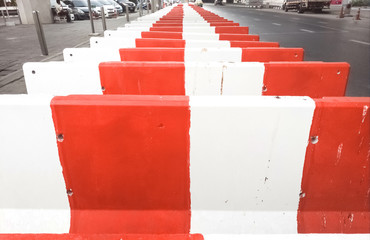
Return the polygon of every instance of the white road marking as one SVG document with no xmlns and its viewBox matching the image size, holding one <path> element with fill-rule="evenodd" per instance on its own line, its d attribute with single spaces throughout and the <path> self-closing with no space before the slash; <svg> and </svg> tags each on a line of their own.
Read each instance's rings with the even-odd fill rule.
<svg viewBox="0 0 370 240">
<path fill-rule="evenodd" d="M 295 17 L 291 18 L 295 20 L 300 20 L 300 18 Z"/>
<path fill-rule="evenodd" d="M 320 25 L 319 26 L 319 27 L 332 30 L 338 31 L 340 29 L 328 27 Z"/>
<path fill-rule="evenodd" d="M 327 24 L 327 22 L 319 21 L 318 22 L 318 23 L 323 24 Z"/>
<path fill-rule="evenodd" d="M 315 33 L 315 32 L 310 30 L 304 29 L 299 29 L 302 31 L 310 33 Z"/>
<path fill-rule="evenodd" d="M 352 42 L 359 43 L 360 44 L 369 45 L 370 47 L 370 43 L 356 40 L 349 40 Z"/>
<path fill-rule="evenodd" d="M 260 21 L 260 19 L 256 18 L 253 19 L 256 21 Z"/>
<path fill-rule="evenodd" d="M 281 26 L 281 24 L 277 23 L 272 23 L 272 24 L 277 26 Z"/>
</svg>

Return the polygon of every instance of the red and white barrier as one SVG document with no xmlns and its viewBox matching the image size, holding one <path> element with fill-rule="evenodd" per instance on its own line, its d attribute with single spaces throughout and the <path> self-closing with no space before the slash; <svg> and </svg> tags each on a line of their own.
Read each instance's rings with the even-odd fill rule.
<svg viewBox="0 0 370 240">
<path fill-rule="evenodd" d="M 192 32 L 173 32 L 139 31 L 122 31 L 106 30 L 104 33 L 104 37 L 127 38 L 167 38 L 174 39 L 197 40 L 218 40 L 241 41 L 259 41 L 259 35 L 239 34 L 223 34 L 225 33 L 217 34 L 194 33 Z"/>
<path fill-rule="evenodd" d="M 205 47 L 214 48 L 223 48 L 238 47 L 242 48 L 251 47 L 279 47 L 279 43 L 275 42 L 246 41 L 206 40 L 193 40 L 171 39 L 147 38 L 118 38 L 90 37 L 90 48 L 124 48 L 147 47 L 158 47 L 181 48 L 189 47 L 200 48 L 207 48 Z"/>
<path fill-rule="evenodd" d="M 112 35 L 105 38 L 91 38 L 92 45 L 101 41 L 106 48 L 80 49 L 76 51 L 64 50 L 65 62 L 29 63 L 23 65 L 29 96 L 0 96 L 0 191 L 4 193 L 0 199 L 0 233 L 18 233 L 1 235 L 0 239 L 67 239 L 202 240 L 204 235 L 206 240 L 225 239 L 255 239 L 257 234 L 273 234 L 310 233 L 309 235 L 262 235 L 260 239 L 323 238 L 312 233 L 370 233 L 369 179 L 370 123 L 368 110 L 370 98 L 347 98 L 343 97 L 314 99 L 307 97 L 268 97 L 260 95 L 307 95 L 311 97 L 344 96 L 349 68 L 348 63 L 296 62 L 244 63 L 239 61 L 268 61 L 303 57 L 303 51 L 280 49 L 278 43 L 260 43 L 246 34 L 248 29 L 200 8 L 183 5 L 127 25 L 126 30 L 106 33 Z M 355 239 L 367 239 L 370 234 L 352 235 L 325 235 L 325 238 Z M 72 93 L 97 95 L 50 97 L 42 94 L 67 94 Z M 61 235 L 19 235 L 19 233 L 69 233 Z M 101 63 L 98 69 L 98 62 L 121 59 L 129 62 Z M 61 69 L 72 71 L 68 76 L 55 74 Z M 187 96 L 183 95 L 239 95 L 235 96 Z M 82 53 L 91 59 L 82 64 Z M 236 63 L 216 63 L 210 61 L 231 61 Z M 214 41 L 194 40 L 213 37 Z M 258 45 L 270 48 L 245 48 Z M 169 59 L 176 62 L 157 62 Z M 206 48 L 210 45 L 221 49 Z"/>
<path fill-rule="evenodd" d="M 192 95 L 288 95 L 317 97 L 330 96 L 344 96 L 350 66 L 346 63 L 303 62 L 267 63 L 247 63 L 187 62 L 115 62 L 101 63 L 98 70 L 98 64 L 88 63 L 48 62 L 44 63 L 26 63 L 23 67 L 28 94 L 48 94 L 57 95 L 80 94 L 106 94 Z M 56 75 L 50 78 L 51 74 L 55 73 L 59 69 L 69 69 L 71 74 L 67 77 L 63 75 Z"/>
<path fill-rule="evenodd" d="M 302 48 L 233 48 L 229 49 L 225 48 L 126 48 L 122 49 L 114 48 L 66 48 L 63 52 L 64 62 L 90 62 L 121 61 L 175 61 L 186 62 L 190 61 L 199 62 L 258 62 L 283 61 L 303 61 L 304 51 Z"/>
<path fill-rule="evenodd" d="M 220 61 L 227 62 L 259 62 L 282 61 L 303 61 L 304 50 L 301 48 L 242 48 L 244 49 L 236 48 L 229 49 L 209 48 L 183 48 L 185 49 L 177 48 L 124 48 L 119 50 L 122 61 L 174 61 L 185 62 L 189 61 L 200 62 L 209 62 L 213 61 L 216 62 Z"/>
<path fill-rule="evenodd" d="M 2 135 L 0 147 L 2 153 L 0 173 L 3 179 L 0 188 L 7 193 L 2 199 L 0 232 L 25 232 L 117 233 L 181 233 L 198 232 L 204 234 L 289 233 L 370 233 L 368 155 L 370 150 L 368 98 L 328 98 L 313 100 L 306 97 L 221 97 L 153 96 L 73 96 L 51 98 L 36 96 L 12 96 L 2 95 L 0 99 L 0 126 Z M 15 143 L 18 147 L 18 151 L 11 150 Z"/>
<path fill-rule="evenodd" d="M 130 240 L 205 240 L 201 234 L 100 234 L 96 235 L 86 234 L 0 234 L 0 240 L 50 240 L 50 239 L 57 240 L 93 240 L 91 239 L 98 240 L 115 240 L 119 239 Z"/>
</svg>

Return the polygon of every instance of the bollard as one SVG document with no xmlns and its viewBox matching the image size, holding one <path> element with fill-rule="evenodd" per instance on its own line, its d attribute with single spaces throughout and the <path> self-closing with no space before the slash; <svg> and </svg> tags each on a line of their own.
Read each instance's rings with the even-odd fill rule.
<svg viewBox="0 0 370 240">
<path fill-rule="evenodd" d="M 341 10 L 339 16 L 339 18 L 344 18 L 344 11 L 343 13 L 344 10 L 342 5 Z"/>
<path fill-rule="evenodd" d="M 143 0 L 141 0 L 139 3 L 139 15 L 140 17 L 143 16 L 143 10 L 142 3 L 143 5 Z"/>
<path fill-rule="evenodd" d="M 130 22 L 129 17 L 129 8 L 128 10 L 129 6 L 126 4 L 124 4 L 125 8 L 126 16 L 127 23 L 129 23 Z"/>
<path fill-rule="evenodd" d="M 155 11 L 155 0 L 151 0 L 151 12 L 154 13 Z"/>
<path fill-rule="evenodd" d="M 149 0 L 146 0 L 147 6 L 147 14 L 151 13 L 150 12 L 149 6 L 150 4 Z"/>
<path fill-rule="evenodd" d="M 39 16 L 39 12 L 37 11 L 33 11 L 33 16 L 34 22 L 36 29 L 40 45 L 41 49 L 43 55 L 48 55 L 48 51 L 46 42 L 45 37 L 42 26 L 40 22 Z"/>
<path fill-rule="evenodd" d="M 356 15 L 355 20 L 361 20 L 360 15 L 360 8 L 358 8 L 358 11 Z"/>
<path fill-rule="evenodd" d="M 102 23 L 103 31 L 107 30 L 106 21 L 104 9 L 104 6 L 101 6 L 101 11 Z"/>
<path fill-rule="evenodd" d="M 93 20 L 93 13 L 91 9 L 91 4 L 90 0 L 87 0 L 89 12 L 90 18 L 90 20 L 92 32 L 90 35 L 96 35 L 95 32 L 95 30 Z"/>
</svg>

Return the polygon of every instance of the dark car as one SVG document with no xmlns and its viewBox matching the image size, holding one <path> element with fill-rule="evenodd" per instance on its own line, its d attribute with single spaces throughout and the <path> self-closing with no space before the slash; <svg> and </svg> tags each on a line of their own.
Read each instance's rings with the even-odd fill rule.
<svg viewBox="0 0 370 240">
<path fill-rule="evenodd" d="M 73 12 L 77 11 L 77 16 L 75 13 L 76 18 L 79 19 L 89 19 L 89 12 L 87 0 L 64 0 L 65 5 L 66 4 L 72 8 Z M 97 12 L 93 10 L 94 17 L 99 17 Z"/>
<path fill-rule="evenodd" d="M 69 0 L 64 0 L 66 1 L 62 1 L 71 8 L 76 20 L 80 20 L 89 19 L 89 12 L 84 12 L 81 8 L 77 7 L 76 8 L 73 2 L 74 1 Z"/>
<path fill-rule="evenodd" d="M 128 6 L 128 10 L 131 12 L 135 12 L 136 8 L 136 4 L 128 0 L 113 0 L 122 6 L 124 13 L 126 10 L 126 5 Z"/>
<path fill-rule="evenodd" d="M 142 6 L 143 10 L 147 10 L 148 6 L 148 2 L 149 4 L 149 9 L 151 9 L 150 5 L 150 1 L 144 0 L 138 0 L 136 8 L 138 11 L 140 6 L 142 3 Z"/>
</svg>

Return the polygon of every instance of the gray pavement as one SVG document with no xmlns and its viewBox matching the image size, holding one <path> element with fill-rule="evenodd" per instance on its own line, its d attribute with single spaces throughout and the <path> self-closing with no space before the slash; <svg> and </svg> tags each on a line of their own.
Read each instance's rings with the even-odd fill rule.
<svg viewBox="0 0 370 240">
<path fill-rule="evenodd" d="M 34 25 L 17 25 L 13 27 L 0 26 L 0 94 L 15 94 L 26 93 L 26 89 L 23 76 L 22 65 L 26 62 L 55 61 L 63 60 L 62 52 L 64 48 L 79 47 L 88 47 L 91 30 L 90 20 L 74 21 L 74 23 L 66 23 L 44 24 L 43 27 L 48 48 L 49 56 L 43 56 L 42 54 Z M 126 16 L 120 16 L 117 18 L 107 19 L 107 28 L 112 30 L 124 25 L 126 22 Z M 103 34 L 102 24 L 101 19 L 94 20 L 95 32 Z M 134 20 L 140 15 L 137 13 L 132 13 L 129 20 Z"/>
</svg>

